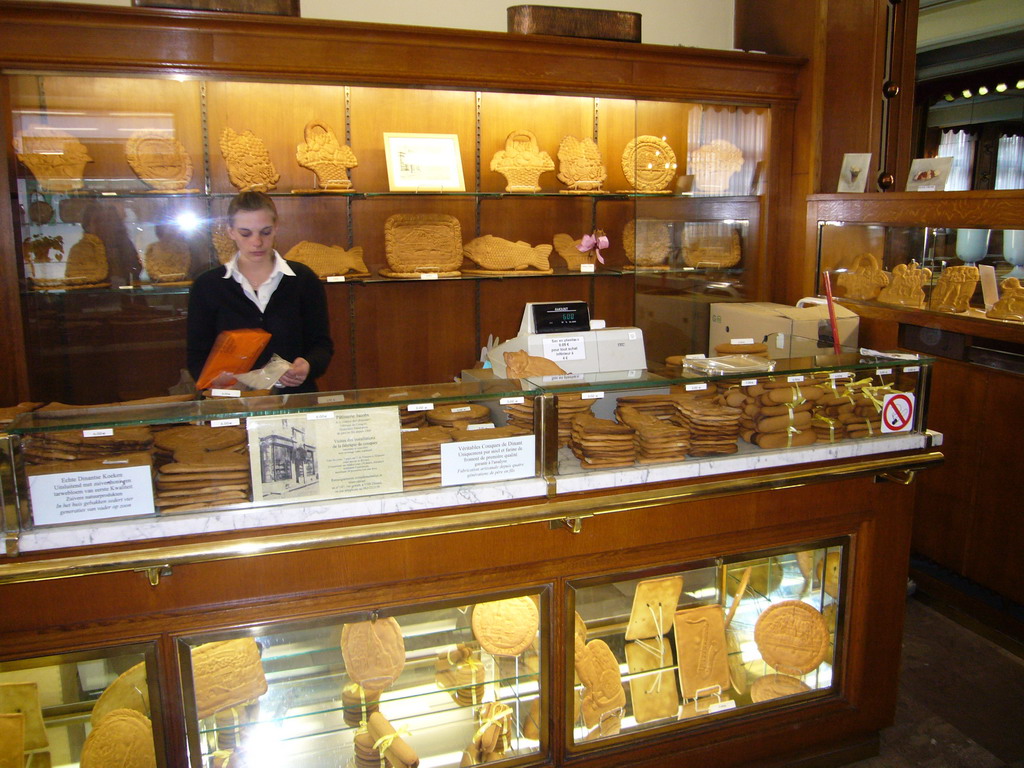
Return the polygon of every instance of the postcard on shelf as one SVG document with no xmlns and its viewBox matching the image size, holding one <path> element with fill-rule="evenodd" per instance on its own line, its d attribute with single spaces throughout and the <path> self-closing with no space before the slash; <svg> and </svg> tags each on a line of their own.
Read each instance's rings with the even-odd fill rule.
<svg viewBox="0 0 1024 768">
<path fill-rule="evenodd" d="M 425 134 L 384 132 L 384 141 L 390 191 L 434 192 L 465 191 L 465 185 L 458 134 Z"/>
<path fill-rule="evenodd" d="M 952 164 L 952 157 L 935 157 L 933 158 L 920 158 L 913 160 L 907 181 L 906 190 L 923 192 L 932 191 L 944 191 Z"/>
<path fill-rule="evenodd" d="M 872 153 L 845 153 L 843 162 L 840 172 L 837 188 L 837 193 L 861 193 L 865 191 L 871 161 Z"/>
</svg>

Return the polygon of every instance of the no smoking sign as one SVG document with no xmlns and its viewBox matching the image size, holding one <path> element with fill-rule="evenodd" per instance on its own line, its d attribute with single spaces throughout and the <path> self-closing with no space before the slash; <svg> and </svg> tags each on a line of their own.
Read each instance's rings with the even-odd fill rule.
<svg viewBox="0 0 1024 768">
<path fill-rule="evenodd" d="M 881 414 L 881 427 L 883 433 L 905 432 L 911 430 L 914 420 L 915 399 L 913 394 L 907 393 L 897 393 L 884 396 Z"/>
</svg>

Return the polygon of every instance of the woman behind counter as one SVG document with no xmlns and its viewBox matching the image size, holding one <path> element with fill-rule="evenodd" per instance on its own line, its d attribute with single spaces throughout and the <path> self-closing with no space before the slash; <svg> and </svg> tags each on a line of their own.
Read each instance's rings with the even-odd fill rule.
<svg viewBox="0 0 1024 768">
<path fill-rule="evenodd" d="M 333 355 L 333 344 L 330 337 L 325 292 L 315 273 L 303 264 L 284 260 L 273 247 L 277 221 L 276 205 L 265 193 L 249 191 L 238 194 L 228 207 L 228 234 L 239 250 L 228 263 L 205 272 L 194 281 L 190 293 L 187 323 L 187 364 L 193 378 L 197 379 L 219 333 L 225 330 L 259 328 L 271 333 L 272 339 L 253 367 L 260 368 L 275 353 L 293 364 L 278 382 L 282 393 L 316 391 L 315 379 L 324 373 Z"/>
</svg>

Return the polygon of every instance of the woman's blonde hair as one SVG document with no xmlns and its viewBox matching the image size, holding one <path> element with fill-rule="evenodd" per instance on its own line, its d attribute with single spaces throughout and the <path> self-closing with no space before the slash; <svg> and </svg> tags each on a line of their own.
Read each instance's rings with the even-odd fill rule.
<svg viewBox="0 0 1024 768">
<path fill-rule="evenodd" d="M 266 209 L 271 215 L 275 224 L 277 220 L 277 209 L 271 197 L 261 191 L 244 191 L 235 196 L 229 204 L 227 216 L 229 226 L 234 226 L 234 216 L 240 212 L 253 212 Z"/>
</svg>

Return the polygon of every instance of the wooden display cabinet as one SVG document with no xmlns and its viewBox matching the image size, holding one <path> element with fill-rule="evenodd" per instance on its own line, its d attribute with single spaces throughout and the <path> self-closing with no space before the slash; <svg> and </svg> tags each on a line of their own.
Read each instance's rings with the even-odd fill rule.
<svg viewBox="0 0 1024 768">
<path fill-rule="evenodd" d="M 954 313 L 892 306 L 873 301 L 840 300 L 860 315 L 862 343 L 875 348 L 903 347 L 936 357 L 930 423 L 944 435 L 950 461 L 943 471 L 924 477 L 918 489 L 913 545 L 915 552 L 1016 602 L 1024 600 L 1020 562 L 1009 555 L 1024 539 L 1020 518 L 1008 512 L 1018 504 L 1005 479 L 1005 468 L 1016 461 L 1014 436 L 1022 427 L 1019 409 L 1012 405 L 1023 382 L 1019 360 L 1024 348 L 1024 323 L 986 318 L 980 286 L 967 313 Z M 946 254 L 941 263 L 959 264 L 951 244 L 943 251 L 942 242 L 954 240 L 957 228 L 991 228 L 990 252 L 986 259 L 1001 279 L 1012 270 L 998 245 L 1005 231 L 1019 227 L 1024 213 L 1024 197 L 1019 190 L 868 195 L 816 195 L 808 199 L 808 251 L 835 260 L 873 247 L 892 264 L 916 258 Z M 843 236 L 833 238 L 833 247 L 819 236 L 825 221 L 850 226 L 834 227 Z M 919 577 L 954 601 L 959 597 L 946 593 L 942 584 L 922 573 Z M 893 244 L 918 243 L 914 253 L 893 253 Z"/>
<path fill-rule="evenodd" d="M 83 8 L 74 12 L 44 3 L 23 3 L 3 9 L 3 142 L 50 127 L 78 134 L 90 153 L 82 191 L 45 193 L 27 168 L 12 157 L 2 176 L 18 203 L 0 256 L 9 333 L 2 344 L 17 365 L 3 384 L 2 400 L 112 401 L 167 392 L 184 363 L 182 325 L 189 286 L 146 282 L 138 257 L 183 214 L 198 226 L 185 237 L 191 256 L 188 278 L 217 262 L 210 240 L 233 192 L 219 146 L 222 130 L 251 131 L 265 143 L 280 179 L 272 192 L 282 215 L 277 247 L 283 253 L 301 240 L 361 248 L 374 276 L 386 265 L 382 226 L 394 213 L 445 213 L 459 219 L 464 242 L 485 233 L 538 245 L 562 231 L 576 238 L 602 228 L 611 241 L 596 275 L 569 271 L 553 253 L 554 274 L 520 279 L 478 276 L 409 285 L 376 279 L 327 287 L 336 357 L 320 382 L 322 390 L 446 381 L 473 362 L 489 335 L 510 336 L 527 300 L 582 298 L 611 325 L 633 325 L 636 278 L 628 267 L 621 235 L 630 220 L 651 217 L 678 223 L 718 217 L 712 210 L 734 201 L 748 223 L 739 292 L 745 299 L 767 299 L 765 247 L 775 224 L 763 216 L 790 167 L 789 133 L 796 96 L 797 59 L 591 41 L 141 9 Z M 717 104 L 762 115 L 764 129 L 744 152 L 742 177 L 757 176 L 759 188 L 690 198 L 681 194 L 633 196 L 621 163 L 623 149 L 637 135 L 663 136 L 675 152 L 679 176 L 693 172 L 687 157 L 700 142 L 731 132 L 700 134 L 712 114 L 728 112 Z M 511 130 L 530 129 L 553 160 L 563 136 L 594 137 L 608 174 L 602 194 L 566 195 L 554 171 L 541 175 L 539 194 L 506 194 L 504 177 L 489 167 Z M 382 132 L 450 133 L 459 137 L 466 193 L 389 193 Z M 36 291 L 33 276 L 61 277 L 61 262 L 26 261 L 25 239 L 62 236 L 65 255 L 98 216 L 108 223 L 101 234 L 112 268 L 108 278 L 92 289 Z M 153 129 L 177 137 L 191 157 L 193 172 L 185 194 L 154 193 L 131 170 L 121 147 L 133 131 Z M 315 176 L 295 162 L 295 151 L 310 120 L 324 121 L 356 154 L 353 194 L 313 194 Z M 95 321 L 119 329 L 94 345 L 113 373 L 89 382 L 82 372 L 93 363 L 79 339 Z M 135 359 L 156 335 L 160 340 L 160 365 Z M 35 201 L 54 209 L 45 221 L 28 211 Z"/>
</svg>

